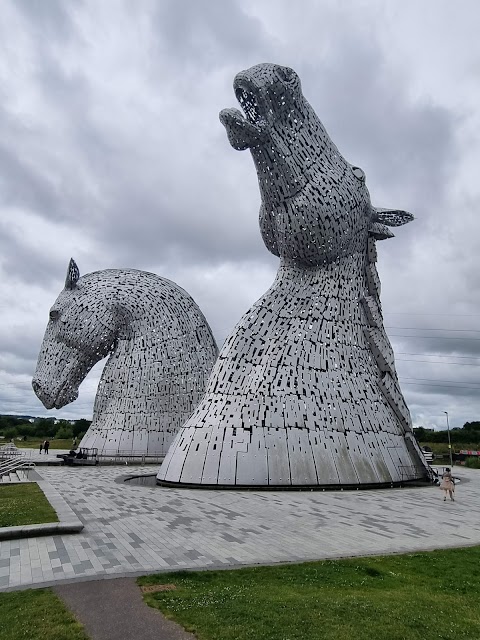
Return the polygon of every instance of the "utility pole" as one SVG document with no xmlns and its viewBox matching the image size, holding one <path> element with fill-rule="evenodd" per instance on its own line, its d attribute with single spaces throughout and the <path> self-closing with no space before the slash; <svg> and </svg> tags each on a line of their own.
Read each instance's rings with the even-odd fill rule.
<svg viewBox="0 0 480 640">
<path fill-rule="evenodd" d="M 446 416 L 447 424 L 448 444 L 450 459 L 450 465 L 452 469 L 453 467 L 453 463 L 452 452 L 450 435 L 449 418 L 448 413 L 449 412 L 445 411 L 444 412 Z"/>
</svg>

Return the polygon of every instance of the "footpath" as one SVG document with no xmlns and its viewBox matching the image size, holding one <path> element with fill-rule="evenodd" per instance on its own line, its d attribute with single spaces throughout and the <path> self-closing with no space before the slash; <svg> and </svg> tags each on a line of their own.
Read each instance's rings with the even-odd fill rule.
<svg viewBox="0 0 480 640">
<path fill-rule="evenodd" d="M 111 580 L 101 580 L 68 584 L 55 587 L 54 590 L 84 627 L 91 640 L 194 640 L 195 636 L 184 631 L 182 627 L 167 619 L 159 612 L 144 603 L 140 589 L 133 578 L 122 578 Z"/>
</svg>

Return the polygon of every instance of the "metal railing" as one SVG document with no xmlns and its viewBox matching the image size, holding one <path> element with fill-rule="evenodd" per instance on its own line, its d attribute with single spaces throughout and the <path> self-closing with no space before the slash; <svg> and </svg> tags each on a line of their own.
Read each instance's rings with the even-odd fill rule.
<svg viewBox="0 0 480 640">
<path fill-rule="evenodd" d="M 398 469 L 399 469 L 401 481 L 416 480 L 418 476 L 418 471 L 416 466 L 412 465 L 399 465 Z"/>
<path fill-rule="evenodd" d="M 0 477 L 4 476 L 21 469 L 26 471 L 27 479 L 28 477 L 28 471 L 35 467 L 35 463 L 30 461 L 26 461 L 25 458 L 19 458 L 4 460 L 0 463 Z"/>
<path fill-rule="evenodd" d="M 0 446 L 0 460 L 10 459 L 14 457 L 21 456 L 23 455 L 23 452 L 12 443 L 8 443 Z"/>
<path fill-rule="evenodd" d="M 101 461 L 123 464 L 138 464 L 142 465 L 149 464 L 160 464 L 163 460 L 165 456 L 163 455 L 156 455 L 136 454 L 126 451 L 119 451 L 112 455 L 106 454 L 98 454 L 98 460 Z"/>
</svg>

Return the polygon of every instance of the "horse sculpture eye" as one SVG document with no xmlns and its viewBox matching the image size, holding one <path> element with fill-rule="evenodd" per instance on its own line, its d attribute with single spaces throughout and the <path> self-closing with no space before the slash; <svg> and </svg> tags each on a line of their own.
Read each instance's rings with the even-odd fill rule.
<svg viewBox="0 0 480 640">
<path fill-rule="evenodd" d="M 293 81 L 294 77 L 294 70 L 288 67 L 278 67 L 276 71 L 280 79 L 284 82 L 289 82 Z"/>
<path fill-rule="evenodd" d="M 366 177 L 364 172 L 361 168 L 357 167 L 352 167 L 353 174 L 354 174 L 356 178 L 363 182 L 365 182 Z"/>
<path fill-rule="evenodd" d="M 58 319 L 60 315 L 60 312 L 57 310 L 51 310 L 49 314 L 49 318 L 53 321 Z"/>
</svg>

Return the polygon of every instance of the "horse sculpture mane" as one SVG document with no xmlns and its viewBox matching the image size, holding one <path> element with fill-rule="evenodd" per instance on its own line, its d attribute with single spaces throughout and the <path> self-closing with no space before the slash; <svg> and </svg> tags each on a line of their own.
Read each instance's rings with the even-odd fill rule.
<svg viewBox="0 0 480 640">
<path fill-rule="evenodd" d="M 380 302 L 380 285 L 376 268 L 376 241 L 394 236 L 387 227 L 407 223 L 414 217 L 405 211 L 377 209 L 371 205 L 363 171 L 344 160 L 302 93 L 299 78 L 292 69 L 266 63 L 237 74 L 233 87 L 246 115 L 235 109 L 226 109 L 219 115 L 234 149 L 250 149 L 257 171 L 261 195 L 260 230 L 267 249 L 280 258 L 279 270 L 271 289 L 245 314 L 223 346 L 201 403 L 178 433 L 156 478 L 163 484 L 222 487 L 331 487 L 386 486 L 427 476 L 427 466 L 413 436 L 410 417 L 400 389 L 394 363 L 393 351 L 384 330 Z"/>
<path fill-rule="evenodd" d="M 95 272 L 80 277 L 77 265 L 70 260 L 65 286 L 52 307 L 32 384 L 35 392 L 46 408 L 60 408 L 77 399 L 79 385 L 96 362 L 109 355 L 100 380 L 95 400 L 92 424 L 80 444 L 84 447 L 95 447 L 103 455 L 129 454 L 159 456 L 165 453 L 176 431 L 191 414 L 203 395 L 208 377 L 219 352 L 208 323 L 193 299 L 180 287 L 171 281 L 151 273 L 129 269 L 114 269 Z"/>
</svg>

